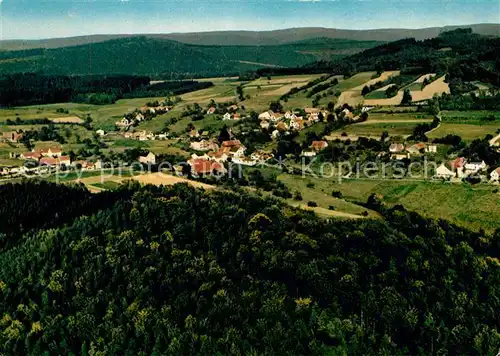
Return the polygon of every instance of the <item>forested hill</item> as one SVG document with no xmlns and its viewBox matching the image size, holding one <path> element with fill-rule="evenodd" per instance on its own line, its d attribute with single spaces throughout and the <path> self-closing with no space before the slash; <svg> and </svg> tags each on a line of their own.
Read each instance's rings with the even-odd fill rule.
<svg viewBox="0 0 500 356">
<path fill-rule="evenodd" d="M 500 24 L 485 23 L 478 24 L 411 29 L 384 29 L 352 30 L 316 27 L 293 28 L 267 31 L 219 31 L 184 33 L 150 34 L 144 34 L 147 38 L 166 39 L 188 44 L 218 46 L 262 46 L 279 45 L 317 38 L 323 38 L 362 41 L 376 41 L 389 42 L 411 37 L 420 40 L 437 37 L 440 33 L 462 27 L 470 27 L 476 33 L 488 36 L 500 36 Z M 88 44 L 123 38 L 137 37 L 139 35 L 125 34 L 102 34 L 82 36 L 34 40 L 0 40 L 0 50 L 19 50 L 37 48 L 57 48 Z"/>
<path fill-rule="evenodd" d="M 128 185 L 106 196 L 107 205 L 92 208 L 101 195 L 86 194 L 82 187 L 69 188 L 48 184 L 0 185 L 0 233 L 2 244 L 0 252 L 0 341 L 3 353 L 11 355 L 72 354 L 90 355 L 188 354 L 283 355 L 288 354 L 345 355 L 495 355 L 500 348 L 500 230 L 492 236 L 467 231 L 442 221 L 428 220 L 397 207 L 384 212 L 386 220 L 328 221 L 260 197 L 239 192 L 203 192 L 184 185 L 163 188 Z M 32 221 L 23 217 L 23 211 L 31 212 Z M 43 216 L 45 223 L 35 223 L 37 216 Z"/>
<path fill-rule="evenodd" d="M 421 41 L 411 38 L 380 45 L 362 52 L 342 59 L 331 61 L 321 61 L 307 67 L 311 70 L 320 71 L 332 71 L 340 73 L 346 73 L 370 70 L 398 70 L 409 71 L 414 70 L 425 73 L 445 72 L 450 73 L 449 79 L 460 78 L 467 81 L 483 81 L 498 85 L 500 84 L 500 38 L 483 36 L 472 32 L 471 29 L 458 29 L 453 31 L 446 32 L 435 38 Z"/>
<path fill-rule="evenodd" d="M 0 51 L 0 74 L 28 72 L 56 75 L 114 75 L 118 74 L 145 75 L 160 79 L 167 79 L 235 75 L 247 71 L 265 67 L 300 67 L 318 60 L 330 60 L 343 57 L 380 44 L 375 41 L 361 41 L 326 39 L 313 40 L 274 46 L 200 46 L 185 44 L 171 40 L 142 37 L 131 37 L 90 44 L 52 49 L 33 49 L 18 51 Z"/>
</svg>

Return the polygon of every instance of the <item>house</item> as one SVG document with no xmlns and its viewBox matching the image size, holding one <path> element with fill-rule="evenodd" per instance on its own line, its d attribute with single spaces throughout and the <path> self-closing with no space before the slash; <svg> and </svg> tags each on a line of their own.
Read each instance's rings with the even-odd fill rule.
<svg viewBox="0 0 500 356">
<path fill-rule="evenodd" d="M 144 156 L 139 156 L 138 160 L 140 163 L 147 164 L 156 164 L 156 155 L 151 152 L 149 152 L 148 155 Z"/>
<path fill-rule="evenodd" d="M 260 127 L 263 129 L 268 129 L 270 125 L 269 121 L 265 120 L 262 120 L 260 124 Z"/>
<path fill-rule="evenodd" d="M 319 113 L 312 113 L 311 115 L 310 113 L 308 120 L 310 123 L 314 123 L 319 122 Z"/>
<path fill-rule="evenodd" d="M 229 154 L 234 157 L 240 157 L 244 156 L 245 150 L 246 152 L 246 147 L 242 146 L 234 146 L 229 149 Z"/>
<path fill-rule="evenodd" d="M 217 151 L 213 151 L 208 153 L 207 155 L 208 159 L 221 163 L 227 161 L 229 157 L 229 149 L 226 149 L 222 148 Z"/>
<path fill-rule="evenodd" d="M 22 133 L 10 132 L 4 132 L 0 138 L 4 141 L 14 143 L 19 141 L 23 136 L 23 134 Z"/>
<path fill-rule="evenodd" d="M 425 152 L 428 153 L 437 153 L 437 146 L 435 145 L 429 145 L 425 148 Z"/>
<path fill-rule="evenodd" d="M 496 182 L 500 181 L 500 167 L 499 167 L 495 169 L 490 173 L 490 178 L 492 182 Z"/>
<path fill-rule="evenodd" d="M 115 123 L 116 126 L 121 127 L 127 127 L 131 125 L 131 122 L 125 117 L 123 118 L 119 121 Z"/>
<path fill-rule="evenodd" d="M 478 172 L 488 167 L 484 161 L 481 162 L 470 162 L 465 164 L 465 168 L 466 172 Z"/>
<path fill-rule="evenodd" d="M 100 129 L 96 131 L 96 133 L 98 136 L 103 137 L 105 135 L 105 131 L 101 129 Z"/>
<path fill-rule="evenodd" d="M 59 156 L 57 159 L 57 165 L 60 166 L 64 166 L 69 167 L 71 164 L 71 160 L 69 156 Z"/>
<path fill-rule="evenodd" d="M 211 115 L 215 113 L 216 109 L 215 107 L 210 107 L 207 111 L 206 115 L 207 113 L 207 115 Z"/>
<path fill-rule="evenodd" d="M 398 143 L 394 143 L 390 145 L 389 150 L 390 153 L 398 153 L 403 152 L 405 148 L 403 144 Z"/>
<path fill-rule="evenodd" d="M 294 113 L 290 112 L 292 111 L 287 111 L 284 116 L 286 119 L 292 119 L 292 116 L 295 116 Z"/>
<path fill-rule="evenodd" d="M 312 149 L 306 149 L 301 152 L 301 156 L 306 157 L 312 157 L 316 156 L 316 151 Z"/>
<path fill-rule="evenodd" d="M 325 141 L 313 141 L 310 148 L 317 152 L 318 152 L 328 147 L 328 143 Z"/>
<path fill-rule="evenodd" d="M 409 158 L 409 154 L 400 153 L 396 153 L 391 155 L 391 159 L 396 160 L 403 160 Z"/>
<path fill-rule="evenodd" d="M 51 147 L 47 150 L 44 149 L 40 150 L 40 152 L 43 157 L 49 157 L 56 158 L 61 156 L 62 155 L 62 151 L 60 148 L 52 147 Z"/>
<path fill-rule="evenodd" d="M 138 122 L 142 122 L 140 121 L 144 120 L 144 115 L 142 113 L 138 113 L 135 117 L 135 120 Z"/>
<path fill-rule="evenodd" d="M 300 131 L 304 129 L 305 125 L 304 120 L 301 118 L 296 117 L 295 119 L 291 119 L 290 122 L 290 129 L 297 130 L 295 131 Z"/>
<path fill-rule="evenodd" d="M 463 178 L 465 176 L 464 171 L 466 161 L 464 157 L 459 157 L 449 163 L 452 171 L 456 172 L 456 174 L 459 178 Z"/>
<path fill-rule="evenodd" d="M 159 133 L 161 134 L 157 134 L 156 137 L 159 140 L 166 140 L 168 135 L 165 133 Z"/>
<path fill-rule="evenodd" d="M 232 118 L 234 119 L 232 120 L 239 120 L 241 119 L 241 115 L 238 113 L 234 113 Z"/>
<path fill-rule="evenodd" d="M 426 147 L 425 143 L 418 143 L 411 146 L 406 147 L 406 150 L 409 154 L 416 155 L 420 154 L 425 148 Z"/>
<path fill-rule="evenodd" d="M 276 122 L 282 119 L 282 114 L 278 113 L 274 113 L 270 116 L 270 120 L 273 122 Z"/>
<path fill-rule="evenodd" d="M 223 115 L 223 120 L 231 120 L 231 114 L 228 112 Z"/>
<path fill-rule="evenodd" d="M 93 162 L 87 161 L 83 161 L 79 160 L 81 161 L 73 161 L 71 165 L 76 168 L 80 168 L 82 170 L 91 170 L 95 169 L 95 165 Z"/>
<path fill-rule="evenodd" d="M 189 137 L 192 138 L 196 138 L 200 136 L 197 130 L 191 130 L 189 133 Z"/>
<path fill-rule="evenodd" d="M 232 159 L 232 163 L 237 164 L 248 166 L 255 166 L 258 162 L 255 160 L 254 159 L 242 156 L 243 157 L 233 157 Z"/>
<path fill-rule="evenodd" d="M 234 104 L 228 107 L 228 111 L 235 111 L 239 109 L 238 105 Z"/>
<path fill-rule="evenodd" d="M 192 159 L 187 162 L 191 167 L 191 171 L 192 175 L 197 176 L 216 173 L 217 174 L 222 174 L 226 172 L 226 170 L 222 164 L 218 162 L 215 162 L 203 159 Z"/>
<path fill-rule="evenodd" d="M 42 157 L 39 162 L 40 165 L 43 166 L 55 167 L 58 163 L 58 161 L 56 158 L 50 157 Z"/>
<path fill-rule="evenodd" d="M 271 153 L 263 151 L 257 150 L 252 153 L 250 157 L 251 157 L 251 159 L 256 161 L 259 162 L 265 162 L 274 157 L 273 156 Z"/>
<path fill-rule="evenodd" d="M 273 139 L 277 139 L 281 134 L 280 135 L 280 131 L 276 130 L 274 130 L 271 135 L 271 136 Z"/>
<path fill-rule="evenodd" d="M 231 140 L 227 141 L 223 141 L 222 143 L 222 147 L 231 147 L 238 146 L 238 147 L 242 145 L 240 141 L 238 140 Z"/>
<path fill-rule="evenodd" d="M 436 177 L 446 179 L 450 179 L 454 177 L 455 175 L 455 174 L 452 170 L 447 167 L 445 163 L 442 163 L 436 170 Z"/>
<path fill-rule="evenodd" d="M 203 140 L 199 142 L 193 142 L 190 144 L 190 148 L 197 151 L 215 151 L 219 149 L 218 145 L 216 143 L 205 140 Z"/>
<path fill-rule="evenodd" d="M 284 132 L 288 131 L 288 125 L 284 122 L 279 122 L 276 126 L 276 128 L 278 131 L 283 133 Z"/>
<path fill-rule="evenodd" d="M 362 113 L 367 112 L 375 108 L 373 107 L 362 107 L 361 111 Z"/>
<path fill-rule="evenodd" d="M 271 116 L 274 115 L 274 112 L 270 110 L 267 111 L 262 113 L 260 113 L 258 118 L 261 120 L 271 120 Z"/>
<path fill-rule="evenodd" d="M 35 152 L 26 152 L 21 154 L 20 157 L 21 158 L 26 160 L 30 159 L 31 160 L 36 160 L 38 161 L 41 157 L 41 153 L 37 151 L 33 151 Z"/>
</svg>

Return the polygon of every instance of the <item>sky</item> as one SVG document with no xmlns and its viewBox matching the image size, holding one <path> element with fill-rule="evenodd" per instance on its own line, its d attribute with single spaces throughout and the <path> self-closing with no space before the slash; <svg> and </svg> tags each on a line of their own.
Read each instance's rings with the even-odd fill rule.
<svg viewBox="0 0 500 356">
<path fill-rule="evenodd" d="M 345 29 L 404 28 L 418 28 L 451 25 L 460 25 L 478 23 L 500 23 L 500 0 L 237 0 L 0 0 L 0 40 L 15 39 L 36 39 L 97 34 L 121 34 L 187 32 L 226 30 L 270 30 L 297 27 L 323 27 Z"/>
</svg>

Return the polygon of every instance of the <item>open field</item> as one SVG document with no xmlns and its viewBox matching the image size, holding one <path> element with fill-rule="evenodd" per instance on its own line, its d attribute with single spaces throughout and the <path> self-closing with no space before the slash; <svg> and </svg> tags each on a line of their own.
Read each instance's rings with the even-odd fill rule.
<svg viewBox="0 0 500 356">
<path fill-rule="evenodd" d="M 358 86 L 351 89 L 352 90 L 359 90 L 361 91 L 364 87 L 365 86 L 370 86 L 375 84 L 379 82 L 383 82 L 394 76 L 398 76 L 400 75 L 400 71 L 385 71 L 378 77 L 370 80 Z"/>
<path fill-rule="evenodd" d="M 404 136 L 411 135 L 414 129 L 418 122 L 397 122 L 375 123 L 365 122 L 363 123 L 359 123 L 346 126 L 338 130 L 333 132 L 332 134 L 340 134 L 345 132 L 349 135 L 364 136 L 373 136 L 380 137 L 383 132 L 387 131 L 390 136 Z"/>
<path fill-rule="evenodd" d="M 329 193 L 333 190 L 340 191 L 347 200 L 365 202 L 372 193 L 383 195 L 383 201 L 390 205 L 403 204 L 408 210 L 412 210 L 428 217 L 446 219 L 458 225 L 477 230 L 481 228 L 491 232 L 500 227 L 500 220 L 496 217 L 500 216 L 500 194 L 493 193 L 495 187 L 486 185 L 471 186 L 464 184 L 456 184 L 436 182 L 381 180 L 344 180 L 340 185 L 337 181 L 318 178 L 302 178 L 285 174 L 277 177 L 287 184 L 299 184 L 304 187 L 308 183 L 314 183 L 314 188 L 319 194 L 323 192 Z M 295 180 L 301 183 L 291 183 Z"/>
<path fill-rule="evenodd" d="M 400 104 L 403 98 L 403 91 L 399 91 L 395 96 L 390 98 L 376 99 L 365 99 L 364 101 L 364 105 L 371 106 L 395 106 Z"/>
<path fill-rule="evenodd" d="M 449 94 L 450 90 L 448 83 L 445 83 L 445 76 L 442 76 L 430 84 L 426 86 L 420 91 L 411 91 L 412 99 L 413 102 L 417 102 L 419 101 L 431 99 L 436 94 L 440 95 L 444 93 Z"/>
<path fill-rule="evenodd" d="M 433 117 L 426 113 L 370 113 L 367 121 L 358 124 L 382 123 L 393 122 L 425 122 L 432 121 Z"/>
<path fill-rule="evenodd" d="M 81 124 L 85 122 L 80 118 L 76 116 L 68 116 L 70 117 L 51 118 L 48 119 L 54 123 L 75 124 Z"/>
<path fill-rule="evenodd" d="M 362 85 L 367 82 L 371 80 L 371 78 L 377 73 L 375 72 L 362 72 L 356 74 L 351 77 L 344 80 L 340 81 L 338 86 L 337 89 L 341 91 L 344 91 L 353 89 L 360 86 L 362 91 Z"/>
<path fill-rule="evenodd" d="M 456 135 L 460 136 L 463 140 L 467 141 L 471 141 L 475 139 L 480 139 L 484 138 L 487 134 L 495 135 L 499 127 L 499 123 L 493 123 L 481 125 L 469 124 L 451 123 L 443 122 L 438 129 L 433 131 L 427 135 L 430 139 L 436 138 L 443 137 L 449 134 Z"/>
</svg>

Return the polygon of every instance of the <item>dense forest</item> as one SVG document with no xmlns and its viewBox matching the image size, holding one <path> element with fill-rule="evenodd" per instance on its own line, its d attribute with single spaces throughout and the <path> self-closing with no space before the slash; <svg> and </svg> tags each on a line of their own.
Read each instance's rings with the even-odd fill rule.
<svg viewBox="0 0 500 356">
<path fill-rule="evenodd" d="M 213 46 L 191 45 L 165 39 L 138 36 L 127 38 L 116 39 L 90 44 L 51 49 L 36 49 L 0 52 L 0 73 L 7 74 L 27 72 L 33 72 L 51 75 L 118 75 L 143 75 L 158 79 L 166 79 L 170 80 L 192 78 L 238 75 L 242 72 L 255 70 L 264 67 L 300 67 L 318 60 L 330 60 L 352 54 L 381 43 L 376 41 L 361 41 L 321 38 L 280 45 L 255 46 Z"/>
<path fill-rule="evenodd" d="M 500 348 L 500 230 L 493 235 L 471 232 L 442 221 L 425 219 L 400 207 L 385 208 L 374 195 L 366 204 L 384 214 L 384 220 L 341 221 L 320 219 L 311 212 L 299 211 L 273 200 L 237 191 L 204 192 L 183 184 L 170 187 L 139 186 L 129 183 L 112 192 L 91 195 L 81 186 L 62 186 L 46 183 L 20 183 L 0 186 L 0 233 L 2 240 L 0 251 L 0 343 L 4 354 L 32 355 L 53 354 L 110 355 L 188 354 L 283 355 L 311 354 L 320 355 L 495 355 Z"/>
<path fill-rule="evenodd" d="M 91 104 L 110 104 L 121 98 L 147 97 L 177 95 L 214 86 L 212 82 L 182 81 L 175 81 L 150 85 L 150 78 L 145 76 L 69 76 L 43 75 L 35 73 L 21 73 L 8 75 L 0 79 L 0 106 L 13 106 L 54 103 L 69 102 L 81 102 Z"/>
</svg>

